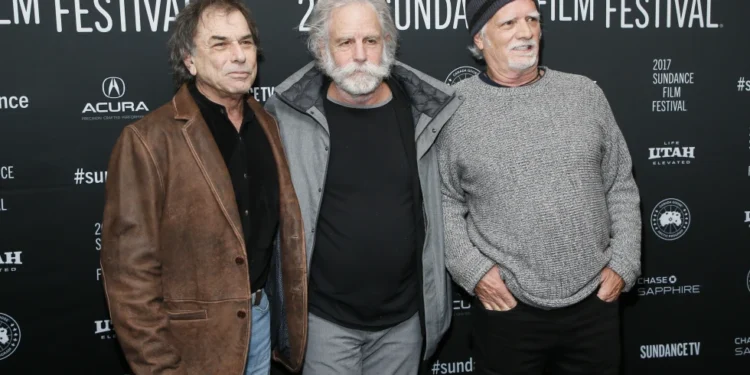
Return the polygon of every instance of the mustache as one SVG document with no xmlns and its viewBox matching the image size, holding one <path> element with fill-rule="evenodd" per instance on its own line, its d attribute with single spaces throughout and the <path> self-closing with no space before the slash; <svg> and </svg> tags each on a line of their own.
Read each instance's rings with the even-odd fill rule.
<svg viewBox="0 0 750 375">
<path fill-rule="evenodd" d="M 538 43 L 534 40 L 527 40 L 529 41 L 516 42 L 511 45 L 507 48 L 511 50 L 519 48 L 532 47 L 532 48 L 536 47 Z"/>
<path fill-rule="evenodd" d="M 363 73 L 376 76 L 382 74 L 382 67 L 372 63 L 367 62 L 360 64 L 352 62 L 340 67 L 335 68 L 336 73 L 348 76 L 357 73 Z"/>
</svg>

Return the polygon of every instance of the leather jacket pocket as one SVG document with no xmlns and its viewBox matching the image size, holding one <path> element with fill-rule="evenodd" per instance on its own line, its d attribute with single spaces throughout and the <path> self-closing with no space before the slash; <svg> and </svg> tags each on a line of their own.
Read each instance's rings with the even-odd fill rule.
<svg viewBox="0 0 750 375">
<path fill-rule="evenodd" d="M 207 320 L 207 310 L 176 310 L 174 311 L 166 311 L 170 321 L 200 320 Z"/>
</svg>

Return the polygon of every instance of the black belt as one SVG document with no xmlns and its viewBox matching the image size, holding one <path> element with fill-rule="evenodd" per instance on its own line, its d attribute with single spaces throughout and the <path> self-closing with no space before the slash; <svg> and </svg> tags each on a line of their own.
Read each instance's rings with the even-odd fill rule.
<svg viewBox="0 0 750 375">
<path fill-rule="evenodd" d="M 262 299 L 263 292 L 262 289 L 251 294 L 251 300 L 252 302 L 252 297 L 255 297 L 254 301 L 252 303 L 253 306 L 258 306 L 260 303 Z"/>
</svg>

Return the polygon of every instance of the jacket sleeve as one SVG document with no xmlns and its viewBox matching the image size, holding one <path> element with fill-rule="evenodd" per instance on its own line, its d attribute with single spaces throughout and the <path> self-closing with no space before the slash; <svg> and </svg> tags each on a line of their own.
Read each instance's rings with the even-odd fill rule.
<svg viewBox="0 0 750 375">
<path fill-rule="evenodd" d="M 461 169 L 458 146 L 452 132 L 450 121 L 439 137 L 437 144 L 441 185 L 443 211 L 445 232 L 445 244 L 446 266 L 454 281 L 471 295 L 475 295 L 474 290 L 477 284 L 483 277 L 496 263 L 480 251 L 469 239 L 467 218 L 469 211 L 465 194 L 460 183 L 460 177 Z"/>
<path fill-rule="evenodd" d="M 164 310 L 161 280 L 161 266 L 159 254 L 159 223 L 163 202 L 163 181 L 152 154 L 137 129 L 129 125 L 123 132 L 114 147 L 108 169 L 105 206 L 103 220 L 103 246 L 101 252 L 102 275 L 113 326 L 126 358 L 134 373 L 138 375 L 187 375 L 181 364 L 180 355 L 172 343 L 168 328 L 168 318 Z"/>
<path fill-rule="evenodd" d="M 595 85 L 594 102 L 602 119 L 604 139 L 603 144 L 602 175 L 611 225 L 609 250 L 611 251 L 612 257 L 608 266 L 624 279 L 625 284 L 624 291 L 629 291 L 634 285 L 637 278 L 641 273 L 641 219 L 639 190 L 635 182 L 632 172 L 632 162 L 626 142 L 617 124 L 609 104 L 603 92 L 599 87 Z"/>
<path fill-rule="evenodd" d="M 278 120 L 278 114 L 277 112 L 279 103 L 279 99 L 277 99 L 276 95 L 272 95 L 265 103 L 264 106 L 264 110 L 267 112 L 276 120 L 279 127 L 281 126 L 281 124 Z"/>
</svg>

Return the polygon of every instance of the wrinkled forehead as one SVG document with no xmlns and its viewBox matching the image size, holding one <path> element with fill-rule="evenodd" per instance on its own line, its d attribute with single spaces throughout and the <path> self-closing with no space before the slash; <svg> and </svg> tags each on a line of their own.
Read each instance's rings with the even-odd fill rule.
<svg viewBox="0 0 750 375">
<path fill-rule="evenodd" d="M 375 37 L 382 37 L 382 28 L 376 12 L 372 5 L 365 3 L 354 3 L 335 9 L 331 14 L 329 21 L 329 35 L 333 38 Z"/>
<path fill-rule="evenodd" d="M 513 20 L 531 17 L 538 19 L 542 16 L 541 15 L 534 2 L 529 2 L 517 1 L 503 7 L 496 12 L 492 18 L 493 22 L 498 23 L 502 23 Z"/>
</svg>

